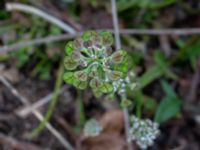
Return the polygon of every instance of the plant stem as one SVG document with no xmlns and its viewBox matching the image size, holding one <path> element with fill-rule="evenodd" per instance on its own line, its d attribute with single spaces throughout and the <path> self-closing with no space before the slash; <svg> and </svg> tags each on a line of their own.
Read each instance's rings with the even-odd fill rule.
<svg viewBox="0 0 200 150">
<path fill-rule="evenodd" d="M 32 46 L 36 45 L 45 44 L 53 42 L 64 41 L 68 39 L 72 39 L 76 37 L 81 35 L 84 32 L 79 32 L 75 34 L 62 34 L 55 36 L 56 35 L 51 35 L 46 37 L 38 38 L 27 41 L 23 41 L 9 45 L 5 45 L 0 47 L 0 54 L 4 54 L 8 53 L 12 51 L 15 51 L 21 48 L 23 48 L 27 46 Z M 199 35 L 200 33 L 200 29 L 198 28 L 183 28 L 181 29 L 176 28 L 172 29 L 120 29 L 120 33 L 126 35 L 156 35 L 154 36 L 163 35 L 178 35 L 176 36 L 185 35 Z M 115 32 L 111 29 L 103 29 L 101 30 L 96 30 L 99 31 L 99 32 L 103 30 L 103 31 L 108 30 L 106 31 Z"/>
<path fill-rule="evenodd" d="M 127 149 L 130 150 L 134 149 L 132 148 L 132 144 L 130 140 L 129 131 L 130 127 L 129 120 L 129 113 L 127 108 L 123 108 L 124 122 L 125 127 L 126 139 L 128 146 L 127 144 Z"/>
<path fill-rule="evenodd" d="M 62 84 L 62 78 L 64 70 L 63 61 L 61 61 L 58 72 L 55 86 L 53 95 L 52 99 L 50 103 L 47 111 L 44 118 L 37 128 L 34 129 L 31 134 L 31 137 L 35 137 L 39 135 L 40 133 L 44 128 L 47 122 L 48 122 L 52 115 L 54 110 L 57 103 L 58 98 L 60 89 Z"/>
<path fill-rule="evenodd" d="M 140 98 L 138 101 L 137 99 L 136 106 L 136 114 L 138 118 L 141 118 L 142 114 L 141 112 L 142 108 L 142 102 Z"/>
<path fill-rule="evenodd" d="M 79 107 L 78 113 L 79 117 L 78 115 L 79 120 L 79 124 L 78 124 L 81 128 L 84 124 L 86 119 L 84 105 L 82 97 L 83 97 L 83 91 L 79 90 L 78 91 L 78 99 L 77 97 L 78 103 L 78 109 Z"/>
<path fill-rule="evenodd" d="M 120 49 L 121 48 L 121 44 L 119 30 L 117 11 L 116 4 L 116 0 L 111 0 L 112 8 L 113 21 L 114 29 L 116 44 L 116 49 Z M 126 135 L 127 144 L 127 148 L 128 150 L 132 150 L 132 146 L 131 142 L 129 138 L 129 131 L 130 127 L 129 120 L 129 115 L 128 110 L 127 108 L 123 108 L 124 120 Z"/>
<path fill-rule="evenodd" d="M 116 1 L 117 0 L 111 0 L 112 8 L 113 22 L 115 37 L 116 49 L 117 49 L 121 48 L 121 44 L 119 32 L 118 18 L 117 14 Z"/>
</svg>

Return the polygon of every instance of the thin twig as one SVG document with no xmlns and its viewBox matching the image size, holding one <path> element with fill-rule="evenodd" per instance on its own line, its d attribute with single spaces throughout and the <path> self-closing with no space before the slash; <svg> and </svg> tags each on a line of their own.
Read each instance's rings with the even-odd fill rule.
<svg viewBox="0 0 200 150">
<path fill-rule="evenodd" d="M 160 35 L 159 38 L 161 49 L 161 51 L 162 49 L 164 53 L 168 58 L 171 54 L 171 46 L 170 45 L 168 36 L 164 35 Z"/>
<path fill-rule="evenodd" d="M 14 116 L 12 115 L 14 114 L 2 114 L 4 113 L 0 114 L 0 122 L 3 121 L 7 121 L 12 120 Z"/>
<path fill-rule="evenodd" d="M 12 149 L 19 150 L 45 150 L 45 148 L 41 148 L 37 146 L 26 142 L 22 142 L 15 139 L 11 137 L 5 135 L 1 133 L 0 134 L 0 145 L 4 145 Z"/>
<path fill-rule="evenodd" d="M 10 45 L 7 45 L 0 47 L 0 54 L 4 54 L 12 51 L 21 48 L 34 45 L 38 45 L 46 43 L 57 42 L 55 41 L 60 41 L 76 37 L 79 34 L 75 35 L 63 34 L 62 35 L 54 36 L 50 36 L 42 38 L 38 38 L 33 40 L 20 42 Z"/>
<path fill-rule="evenodd" d="M 74 150 L 74 149 L 68 141 L 49 123 L 46 123 L 45 125 L 48 130 L 58 139 L 61 144 L 63 144 L 64 147 L 69 150 Z M 24 105 L 29 106 L 30 106 L 30 104 L 28 100 L 26 98 L 19 94 L 19 92 L 7 81 L 4 77 L 0 76 L 0 81 L 10 90 L 13 95 L 21 101 Z M 44 119 L 44 118 L 41 113 L 36 110 L 31 111 L 33 112 L 33 113 L 39 121 L 43 121 Z"/>
<path fill-rule="evenodd" d="M 112 12 L 113 20 L 114 30 L 116 42 L 116 49 L 120 49 L 121 47 L 121 43 L 120 39 L 119 28 L 118 23 L 119 25 L 118 19 L 116 5 L 116 0 L 111 0 L 112 8 Z M 132 146 L 129 136 L 130 138 L 129 133 L 130 128 L 129 119 L 129 113 L 127 108 L 125 108 L 127 107 L 123 108 L 124 119 L 125 129 L 127 144 L 127 148 L 128 150 L 132 150 Z"/>
<path fill-rule="evenodd" d="M 45 44 L 53 42 L 62 41 L 69 39 L 71 39 L 81 35 L 82 33 L 83 32 L 79 32 L 75 34 L 63 34 L 55 36 L 48 36 L 43 38 L 39 38 L 28 41 L 19 42 L 14 44 L 9 45 L 5 45 L 1 47 L 0 48 L 0 54 L 5 54 L 14 50 L 16 50 L 25 47 L 35 45 Z M 162 35 L 199 35 L 200 33 L 200 28 L 188 28 L 183 29 L 122 29 L 119 31 L 121 34 L 132 35 L 146 35 L 144 34 L 151 35 L 157 35 L 155 36 Z M 114 32 L 114 30 L 110 29 L 104 29 L 100 30 L 96 30 L 99 31 L 106 30 L 112 32 Z"/>
<path fill-rule="evenodd" d="M 115 0 L 111 0 L 112 8 L 112 14 L 113 22 L 115 37 L 116 49 L 122 48 L 121 47 L 120 36 L 119 31 L 119 27 L 118 23 L 119 25 L 117 13 L 116 2 Z"/>
<path fill-rule="evenodd" d="M 120 33 L 125 34 L 130 34 L 145 35 L 199 35 L 200 33 L 200 28 L 179 28 L 181 29 L 177 28 L 172 28 L 170 29 L 124 29 L 120 30 Z"/>
<path fill-rule="evenodd" d="M 33 14 L 39 16 L 52 23 L 56 25 L 65 31 L 70 33 L 71 34 L 76 34 L 76 31 L 71 27 L 62 21 L 57 18 L 50 15 L 44 12 L 39 9 L 32 6 L 27 5 L 18 3 L 12 3 L 8 2 L 10 3 L 6 3 L 6 8 L 8 11 L 17 10 L 22 11 L 24 12 Z"/>
<path fill-rule="evenodd" d="M 45 126 L 59 141 L 67 150 L 74 150 L 74 149 L 68 141 L 54 128 L 50 123 L 46 123 Z M 40 112 L 39 114 L 39 112 L 34 110 L 33 113 L 39 120 L 40 121 L 42 122 L 44 119 L 44 118 Z"/>
<path fill-rule="evenodd" d="M 191 103 L 195 101 L 196 99 L 197 101 L 197 95 L 199 90 L 198 88 L 200 81 L 200 56 L 197 60 L 197 64 L 196 66 L 194 75 L 193 75 L 190 87 L 190 89 L 188 93 L 187 100 Z"/>
<path fill-rule="evenodd" d="M 20 109 L 16 111 L 16 114 L 23 118 L 28 116 L 34 109 L 36 110 L 41 107 L 48 103 L 52 98 L 53 96 L 53 94 L 51 93 L 46 96 L 40 99 L 36 102 L 32 104 L 30 105 L 32 106 L 25 106 L 24 108 L 20 108 Z M 61 93 L 66 92 L 67 86 L 63 86 L 59 92 L 59 94 L 63 94 Z"/>
<path fill-rule="evenodd" d="M 66 119 L 61 116 L 55 116 L 55 118 L 59 125 L 65 130 L 68 135 L 69 135 L 70 139 L 72 139 L 72 140 L 75 144 L 77 140 L 77 136 L 78 137 L 74 131 L 72 126 L 66 121 Z"/>
</svg>

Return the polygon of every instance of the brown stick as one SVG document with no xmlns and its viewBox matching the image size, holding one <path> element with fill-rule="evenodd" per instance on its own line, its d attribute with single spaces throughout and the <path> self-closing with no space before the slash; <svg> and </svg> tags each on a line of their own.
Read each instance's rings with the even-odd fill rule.
<svg viewBox="0 0 200 150">
<path fill-rule="evenodd" d="M 76 142 L 77 138 L 76 134 L 74 133 L 72 128 L 67 121 L 63 118 L 59 116 L 56 116 L 55 118 L 59 125 L 65 130 L 67 130 L 65 131 L 69 134 L 70 138 L 74 141 L 72 142 Z"/>
<path fill-rule="evenodd" d="M 17 140 L 13 138 L 0 133 L 0 145 L 5 145 L 11 147 L 12 149 L 21 150 L 44 150 L 44 148 L 41 148 L 32 144 L 26 142 L 22 142 Z"/>
<path fill-rule="evenodd" d="M 56 36 L 52 36 L 52 35 L 47 37 L 34 39 L 33 40 L 20 42 L 10 45 L 5 45 L 0 47 L 0 54 L 4 54 L 14 50 L 28 46 L 37 45 L 59 41 L 63 41 L 69 39 L 74 38 L 82 34 L 82 32 L 79 32 L 75 34 L 63 34 Z M 156 35 L 154 36 L 161 35 L 199 35 L 200 33 L 200 28 L 196 28 L 190 29 L 184 28 L 186 29 L 122 29 L 119 31 L 121 34 L 138 35 Z M 104 29 L 102 30 L 109 30 L 107 31 L 115 32 L 111 29 Z M 103 31 L 101 30 L 96 30 L 99 31 Z"/>
<path fill-rule="evenodd" d="M 197 99 L 198 87 L 198 86 L 200 82 L 200 58 L 198 58 L 197 63 L 197 67 L 192 79 L 189 93 L 187 99 L 189 102 L 193 102 Z"/>
<path fill-rule="evenodd" d="M 29 106 L 30 106 L 30 102 L 25 97 L 21 95 L 20 94 L 4 77 L 0 76 L 0 82 L 1 82 L 10 90 L 13 95 L 21 101 L 24 105 Z M 45 123 L 47 124 L 45 125 L 48 130 L 58 139 L 60 143 L 62 143 L 65 148 L 66 146 L 66 149 L 70 150 L 74 150 L 74 149 L 68 141 L 49 123 Z M 38 111 L 34 109 L 33 108 L 32 112 L 36 117 L 36 118 L 40 121 L 44 120 L 44 118 L 42 114 Z"/>
</svg>

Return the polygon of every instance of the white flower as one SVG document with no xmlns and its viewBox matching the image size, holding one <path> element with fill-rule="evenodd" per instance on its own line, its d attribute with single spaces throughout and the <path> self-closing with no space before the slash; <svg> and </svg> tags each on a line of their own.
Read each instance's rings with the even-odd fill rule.
<svg viewBox="0 0 200 150">
<path fill-rule="evenodd" d="M 142 150 L 143 149 L 147 149 L 148 147 L 153 145 L 154 141 L 159 134 L 160 132 L 158 128 L 160 126 L 156 123 L 151 121 L 152 120 L 146 119 L 142 120 L 134 116 L 131 117 L 131 122 L 130 137 L 132 140 L 136 140 L 136 142 Z"/>
<path fill-rule="evenodd" d="M 102 129 L 102 128 L 97 120 L 93 119 L 89 119 L 91 120 L 87 121 L 84 127 L 84 131 L 83 129 L 84 133 L 84 136 L 89 137 L 93 137 L 97 136 L 101 133 Z"/>
</svg>

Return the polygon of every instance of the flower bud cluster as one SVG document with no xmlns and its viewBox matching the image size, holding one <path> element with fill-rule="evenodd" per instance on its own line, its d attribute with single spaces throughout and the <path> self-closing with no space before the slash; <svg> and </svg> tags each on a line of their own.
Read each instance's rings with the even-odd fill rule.
<svg viewBox="0 0 200 150">
<path fill-rule="evenodd" d="M 147 119 L 143 120 L 138 118 L 134 116 L 132 116 L 131 119 L 131 125 L 130 136 L 131 140 L 135 140 L 137 144 L 138 144 L 141 149 L 147 149 L 148 147 L 153 145 L 155 139 L 156 139 L 160 132 L 158 123 L 152 122 L 151 120 Z"/>
<path fill-rule="evenodd" d="M 87 121 L 84 127 L 84 131 L 83 129 L 84 133 L 83 131 L 85 137 L 93 137 L 98 136 L 101 132 L 103 128 L 101 126 L 98 121 L 94 119 L 89 119 L 91 120 Z"/>
</svg>

